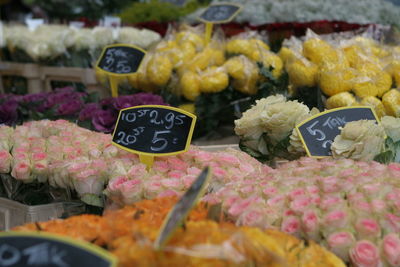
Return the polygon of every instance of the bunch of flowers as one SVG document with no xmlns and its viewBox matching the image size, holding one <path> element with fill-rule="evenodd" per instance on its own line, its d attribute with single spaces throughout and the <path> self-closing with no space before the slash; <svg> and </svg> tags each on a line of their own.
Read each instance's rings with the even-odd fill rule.
<svg viewBox="0 0 400 267">
<path fill-rule="evenodd" d="M 115 29 L 102 27 L 96 27 L 92 29 L 78 29 L 60 25 L 41 25 L 33 31 L 24 26 L 3 26 L 5 45 L 12 55 L 17 50 L 23 51 L 29 58 L 18 59 L 18 56 L 11 57 L 12 59 L 37 62 L 47 62 L 63 55 L 70 57 L 68 54 L 83 51 L 88 51 L 88 55 L 92 55 L 94 58 L 88 58 L 89 62 L 97 59 L 99 49 L 101 49 L 106 45 L 123 42 L 124 43 L 133 44 L 141 47 L 146 48 L 159 41 L 161 37 L 158 33 L 145 29 L 138 29 L 130 27 L 123 27 L 119 29 Z"/>
<path fill-rule="evenodd" d="M 235 132 L 241 138 L 240 145 L 241 149 L 262 161 L 269 161 L 272 163 L 275 158 L 295 159 L 305 155 L 305 149 L 298 132 L 294 127 L 309 117 L 320 113 L 315 107 L 311 110 L 305 105 L 296 101 L 287 101 L 285 97 L 281 95 L 274 95 L 256 101 L 256 105 L 244 112 L 242 118 L 235 121 Z M 400 153 L 399 146 L 398 134 L 396 130 L 400 127 L 400 118 L 395 118 L 390 116 L 386 116 L 382 118 L 383 123 L 379 125 L 372 121 L 357 121 L 346 124 L 341 130 L 341 134 L 336 137 L 331 147 L 333 158 L 349 158 L 367 161 L 372 160 L 383 153 L 391 155 L 390 159 L 383 160 L 386 162 L 397 161 L 396 159 Z M 386 135 L 389 136 L 385 142 Z"/>
<path fill-rule="evenodd" d="M 290 84 L 296 93 L 300 91 L 308 91 L 317 86 L 327 98 L 326 105 L 327 109 L 356 105 L 365 105 L 372 106 L 380 118 L 386 115 L 400 117 L 400 91 L 394 87 L 400 87 L 400 46 L 382 45 L 368 37 L 358 36 L 343 40 L 327 41 L 309 31 L 305 42 L 292 38 L 279 52 L 289 76 Z"/>
<path fill-rule="evenodd" d="M 287 0 L 279 2 L 272 0 L 253 0 L 250 6 L 246 0 L 232 0 L 228 1 L 222 0 L 215 0 L 211 3 L 228 2 L 237 3 L 243 6 L 243 10 L 235 19 L 235 21 L 242 22 L 249 22 L 256 25 L 261 24 L 279 22 L 304 22 L 320 20 L 339 21 L 362 23 L 398 24 L 397 15 L 400 11 L 398 6 L 392 1 L 376 0 L 363 0 L 350 3 L 344 0 L 335 1 L 311 0 Z M 204 9 L 200 9 L 194 14 L 189 17 L 194 20 Z"/>
<path fill-rule="evenodd" d="M 308 266 L 312 263 L 317 262 L 323 266 L 344 267 L 343 263 L 334 255 L 311 241 L 307 245 L 302 241 L 290 235 L 274 230 L 262 230 L 250 227 L 237 227 L 230 223 L 219 224 L 215 222 L 206 220 L 207 210 L 203 204 L 198 205 L 189 215 L 184 227 L 179 228 L 163 250 L 155 251 L 152 245 L 158 234 L 159 229 L 168 212 L 176 202 L 176 198 L 161 198 L 156 200 L 139 202 L 132 206 L 128 206 L 120 210 L 107 212 L 103 217 L 91 215 L 74 216 L 68 219 L 31 224 L 15 228 L 16 231 L 42 231 L 65 235 L 77 239 L 92 242 L 112 252 L 119 259 L 119 266 L 146 266 L 150 263 L 155 266 L 197 266 L 201 265 L 212 266 L 219 266 L 223 265 L 236 266 L 262 265 L 275 266 Z"/>
<path fill-rule="evenodd" d="M 247 225 L 278 229 L 301 238 L 312 239 L 322 244 L 346 261 L 351 263 L 355 266 L 395 266 L 399 264 L 400 250 L 399 205 L 398 201 L 400 170 L 400 164 L 383 165 L 376 162 L 359 162 L 348 159 L 333 160 L 329 159 L 320 160 L 309 158 L 302 159 L 285 164 L 260 176 L 229 183 L 223 188 L 216 192 L 214 202 L 220 203 L 229 216 L 240 225 Z"/>
<path fill-rule="evenodd" d="M 66 119 L 90 129 L 106 133 L 110 133 L 114 128 L 117 118 L 119 110 L 129 107 L 141 105 L 166 105 L 161 96 L 148 93 L 139 93 L 131 95 L 126 95 L 114 98 L 105 98 L 98 102 L 96 93 L 89 94 L 84 92 L 79 92 L 70 87 L 59 88 L 54 91 L 50 92 L 37 93 L 24 95 L 24 96 L 9 94 L 0 95 L 0 124 L 10 125 L 8 126 L 19 124 L 29 120 L 52 119 Z"/>
</svg>

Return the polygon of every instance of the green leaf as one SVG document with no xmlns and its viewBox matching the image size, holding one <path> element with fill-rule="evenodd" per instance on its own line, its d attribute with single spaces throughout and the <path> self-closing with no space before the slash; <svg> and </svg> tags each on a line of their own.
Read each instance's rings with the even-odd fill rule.
<svg viewBox="0 0 400 267">
<path fill-rule="evenodd" d="M 103 207 L 104 205 L 103 200 L 100 196 L 93 194 L 85 194 L 81 197 L 81 201 L 89 205 L 99 207 Z"/>
<path fill-rule="evenodd" d="M 383 164 L 387 164 L 394 161 L 394 157 L 395 155 L 391 150 L 387 150 L 387 151 L 381 153 L 375 156 L 374 160 L 378 162 Z"/>
</svg>

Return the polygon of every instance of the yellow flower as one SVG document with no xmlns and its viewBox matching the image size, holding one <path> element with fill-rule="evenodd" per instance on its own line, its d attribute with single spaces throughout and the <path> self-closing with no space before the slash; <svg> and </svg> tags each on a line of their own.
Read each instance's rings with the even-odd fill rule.
<svg viewBox="0 0 400 267">
<path fill-rule="evenodd" d="M 377 125 L 375 121 L 369 120 L 360 120 L 347 123 L 343 128 L 340 135 L 336 136 L 331 147 L 333 158 L 350 158 L 365 161 L 369 161 L 371 160 L 384 149 L 385 135 L 384 129 L 381 125 Z"/>
<path fill-rule="evenodd" d="M 229 78 L 223 67 L 221 68 L 215 67 L 211 67 L 207 69 L 201 74 L 200 81 L 200 88 L 201 92 L 206 93 L 216 93 L 226 89 L 229 83 Z"/>
<path fill-rule="evenodd" d="M 339 59 L 337 51 L 328 43 L 318 38 L 312 38 L 310 39 L 309 39 L 303 43 L 303 55 L 312 62 L 318 65 L 321 65 L 325 63 L 333 63 L 331 64 L 337 63 Z"/>
<path fill-rule="evenodd" d="M 369 96 L 376 96 L 381 97 L 385 93 L 391 88 L 392 82 L 391 76 L 387 73 L 381 70 L 376 64 L 370 63 L 366 63 L 361 67 L 359 69 L 360 72 L 358 76 L 358 81 L 355 80 L 353 90 L 358 97 L 363 98 Z"/>
<path fill-rule="evenodd" d="M 265 43 L 261 40 L 260 39 L 252 38 L 253 39 L 249 39 L 249 42 L 253 45 L 254 49 L 261 49 L 270 50 L 270 47 Z"/>
<path fill-rule="evenodd" d="M 255 94 L 257 91 L 257 83 L 259 79 L 259 71 L 257 65 L 245 56 L 241 54 L 240 56 L 236 56 L 229 59 L 224 65 L 228 73 L 233 79 L 233 87 L 237 90 L 243 93 L 248 94 Z"/>
<path fill-rule="evenodd" d="M 318 70 L 318 66 L 313 63 L 305 59 L 298 59 L 289 63 L 286 67 L 286 69 L 288 73 L 291 84 L 295 87 L 311 87 L 316 85 Z"/>
<path fill-rule="evenodd" d="M 377 98 L 372 96 L 368 96 L 368 97 L 363 98 L 361 102 L 361 105 L 370 106 L 374 109 L 378 117 L 380 118 L 386 115 L 385 108 L 382 102 Z"/>
<path fill-rule="evenodd" d="M 252 52 L 254 47 L 252 43 L 248 42 L 250 41 L 246 39 L 232 39 L 228 41 L 226 45 L 226 52 L 232 54 L 243 54 L 248 56 L 251 55 Z"/>
<path fill-rule="evenodd" d="M 326 107 L 327 109 L 331 109 L 341 107 L 351 106 L 357 103 L 356 99 L 355 98 L 351 93 L 347 92 L 343 92 L 332 96 L 327 99 L 326 103 Z"/>
<path fill-rule="evenodd" d="M 386 111 L 386 114 L 395 117 L 400 117 L 400 93 L 398 90 L 394 89 L 392 89 L 383 96 L 382 101 Z"/>
<path fill-rule="evenodd" d="M 172 64 L 169 59 L 165 55 L 161 53 L 153 54 L 147 65 L 147 77 L 149 78 L 150 82 L 156 85 L 161 87 L 166 85 L 167 84 L 171 77 L 172 71 Z"/>
<path fill-rule="evenodd" d="M 387 69 L 389 74 L 391 74 L 395 82 L 397 87 L 400 87 L 400 60 L 394 60 L 393 58 L 393 60 Z"/>
<path fill-rule="evenodd" d="M 191 113 L 195 115 L 195 107 L 194 103 L 186 103 L 188 104 L 183 104 L 179 106 L 179 108 L 186 111 Z"/>
<path fill-rule="evenodd" d="M 353 84 L 353 80 L 356 75 L 354 71 L 350 68 L 342 69 L 331 69 L 325 68 L 320 71 L 319 82 L 320 87 L 324 94 L 331 96 L 343 92 L 351 91 Z"/>
<path fill-rule="evenodd" d="M 176 41 L 180 44 L 182 45 L 184 43 L 189 42 L 198 50 L 199 50 L 203 49 L 204 45 L 204 38 L 203 38 L 199 35 L 190 31 L 182 31 L 176 34 Z"/>
<path fill-rule="evenodd" d="M 187 99 L 193 101 L 200 95 L 200 78 L 198 74 L 194 72 L 190 71 L 186 71 L 182 76 L 180 80 L 180 84 L 183 96 Z"/>
<path fill-rule="evenodd" d="M 292 49 L 286 47 L 282 47 L 279 52 L 278 55 L 282 60 L 285 64 L 286 64 L 291 61 L 296 59 L 297 57 L 295 53 Z"/>
<path fill-rule="evenodd" d="M 158 43 L 155 49 L 156 52 L 166 52 L 170 50 L 176 49 L 178 48 L 178 44 L 174 41 L 172 40 L 168 40 L 170 41 L 162 41 Z"/>
<path fill-rule="evenodd" d="M 196 49 L 194 45 L 190 42 L 183 42 L 180 46 L 181 51 L 182 55 L 182 60 L 183 62 L 187 62 L 191 60 L 195 55 L 196 53 Z"/>
</svg>

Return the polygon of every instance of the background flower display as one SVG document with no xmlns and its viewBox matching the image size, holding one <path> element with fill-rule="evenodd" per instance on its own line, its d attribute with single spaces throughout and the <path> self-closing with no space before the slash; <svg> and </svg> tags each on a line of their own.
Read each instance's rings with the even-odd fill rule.
<svg viewBox="0 0 400 267">
<path fill-rule="evenodd" d="M 304 22 L 320 20 L 338 21 L 342 21 L 360 23 L 365 23 L 398 24 L 397 14 L 400 12 L 400 8 L 390 1 L 382 0 L 365 0 L 348 2 L 344 0 L 337 1 L 311 0 L 286 0 L 282 1 L 266 0 L 253 0 L 250 5 L 246 0 L 232 0 L 228 1 L 222 0 L 215 0 L 211 3 L 228 2 L 241 4 L 244 8 L 242 12 L 234 19 L 239 22 L 249 22 L 253 24 L 261 24 L 279 22 L 287 22 L 291 21 L 298 22 Z M 198 10 L 195 14 L 189 17 L 193 19 L 203 10 Z"/>
<path fill-rule="evenodd" d="M 21 95 L 6 94 L 0 95 L 0 124 L 14 126 L 31 120 L 52 119 L 66 119 L 88 129 L 106 133 L 112 133 L 120 110 L 124 108 L 142 105 L 167 105 L 160 96 L 149 93 L 139 93 L 131 95 L 124 95 L 119 97 L 113 98 L 112 97 L 99 100 L 96 93 L 92 93 L 80 92 L 71 87 L 59 88 L 52 92 Z"/>
<path fill-rule="evenodd" d="M 110 44 L 117 43 L 124 43 L 136 45 L 143 48 L 146 48 L 159 41 L 161 37 L 158 33 L 145 29 L 139 29 L 131 27 L 123 27 L 116 29 L 101 27 L 95 27 L 91 29 L 86 28 L 78 29 L 60 25 L 42 25 L 33 30 L 31 30 L 24 26 L 13 26 L 3 26 L 5 51 L 6 59 L 18 62 L 35 62 L 59 66 L 82 67 L 91 67 L 92 63 L 96 61 L 103 47 Z"/>
<path fill-rule="evenodd" d="M 12 229 L 16 231 L 40 231 L 60 234 L 93 243 L 108 250 L 118 258 L 120 266 L 146 266 L 150 261 L 153 265 L 162 266 L 199 266 L 199 264 L 210 266 L 228 265 L 237 267 L 244 266 L 265 264 L 277 266 L 286 265 L 304 267 L 315 261 L 326 266 L 339 267 L 345 266 L 341 260 L 330 252 L 311 241 L 307 243 L 292 236 L 276 230 L 262 230 L 252 227 L 238 227 L 226 222 L 220 223 L 207 219 L 208 208 L 202 202 L 191 211 L 185 224 L 185 228 L 179 228 L 172 239 L 166 245 L 166 251 L 156 251 L 152 245 L 165 218 L 176 202 L 176 197 L 165 197 L 160 199 L 142 201 L 117 211 L 109 211 L 103 216 L 85 215 L 73 217 L 63 220 L 51 221 L 25 225 Z"/>
<path fill-rule="evenodd" d="M 315 107 L 311 110 L 305 105 L 296 100 L 292 101 L 281 95 L 274 95 L 256 101 L 256 104 L 246 111 L 241 118 L 235 121 L 235 132 L 240 138 L 240 145 L 241 149 L 263 162 L 266 162 L 273 165 L 276 159 L 282 158 L 292 160 L 305 155 L 306 151 L 295 126 L 310 117 L 319 113 Z M 385 163 L 397 161 L 400 150 L 400 144 L 397 132 L 392 129 L 397 129 L 400 125 L 400 118 L 386 116 L 382 118 L 383 124 L 379 125 L 372 121 L 357 121 L 346 124 L 341 130 L 341 133 L 335 138 L 331 147 L 332 153 L 334 158 L 349 158 L 367 161 L 375 159 Z"/>
</svg>

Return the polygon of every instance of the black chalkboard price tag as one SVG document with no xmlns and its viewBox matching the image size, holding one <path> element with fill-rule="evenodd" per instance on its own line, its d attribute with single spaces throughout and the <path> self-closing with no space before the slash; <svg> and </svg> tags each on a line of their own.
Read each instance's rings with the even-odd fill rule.
<svg viewBox="0 0 400 267">
<path fill-rule="evenodd" d="M 162 226 L 160 229 L 159 234 L 154 244 L 155 249 L 158 250 L 162 249 L 163 247 L 168 241 L 179 226 L 181 226 L 184 221 L 199 199 L 203 194 L 210 179 L 211 175 L 210 168 L 206 167 L 200 174 L 187 191 L 181 198 L 169 213 L 164 221 Z"/>
<path fill-rule="evenodd" d="M 97 62 L 96 66 L 100 71 L 104 71 L 108 74 L 117 75 L 122 75 L 133 74 L 138 70 L 143 59 L 147 52 L 138 47 L 132 45 L 124 44 L 113 44 L 105 47 L 102 52 L 101 56 Z"/>
<path fill-rule="evenodd" d="M 118 86 L 119 82 L 118 77 L 128 76 L 137 72 L 146 54 L 146 51 L 138 47 L 133 45 L 123 44 L 112 44 L 114 45 L 105 46 L 96 64 L 96 68 L 99 72 L 104 74 L 108 76 L 110 81 L 110 85 L 113 97 L 118 97 Z"/>
<path fill-rule="evenodd" d="M 173 155 L 187 151 L 189 148 L 196 120 L 196 116 L 186 111 L 173 107 L 157 105 L 144 105 L 123 109 L 121 110 L 114 131 L 112 141 L 114 145 L 130 152 L 139 154 L 144 159 L 148 157 Z M 152 165 L 150 161 L 147 165 Z"/>
<path fill-rule="evenodd" d="M 371 107 L 344 107 L 342 108 L 338 108 L 322 112 L 302 122 L 296 126 L 296 128 L 307 152 L 308 156 L 320 158 L 323 157 L 331 156 L 331 152 L 330 148 L 335 137 L 341 133 L 339 127 L 343 127 L 346 123 L 361 120 L 373 120 L 378 121 L 376 114 Z"/>
<path fill-rule="evenodd" d="M 68 238 L 46 233 L 22 232 L 9 232 L 5 233 L 0 233 L 0 267 L 27 267 L 31 266 L 40 267 L 85 267 L 89 266 L 104 267 L 117 267 L 117 262 L 116 258 L 102 248 L 87 243 L 81 242 Z"/>
<path fill-rule="evenodd" d="M 203 13 L 202 12 L 198 19 L 203 22 L 206 23 L 211 23 L 215 24 L 220 23 L 225 23 L 230 21 L 240 12 L 242 8 L 240 5 L 229 3 L 216 3 L 218 4 L 214 4 L 210 5 Z"/>
</svg>

